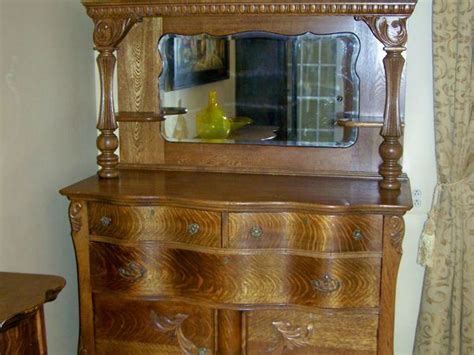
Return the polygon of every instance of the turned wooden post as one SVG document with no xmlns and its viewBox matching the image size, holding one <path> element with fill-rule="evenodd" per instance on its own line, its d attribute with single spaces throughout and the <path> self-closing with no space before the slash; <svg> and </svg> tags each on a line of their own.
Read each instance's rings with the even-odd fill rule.
<svg viewBox="0 0 474 355">
<path fill-rule="evenodd" d="M 130 17 L 122 18 L 114 18 L 94 19 L 95 26 L 93 38 L 96 47 L 95 48 L 99 53 L 97 60 L 99 70 L 101 91 L 100 98 L 100 107 L 97 127 L 100 131 L 97 141 L 97 147 L 100 152 L 97 158 L 97 162 L 100 167 L 98 175 L 103 178 L 114 178 L 118 177 L 118 172 L 117 167 L 118 161 L 118 157 L 115 153 L 119 143 L 117 137 L 114 132 L 118 127 L 115 115 L 113 92 L 113 79 L 116 60 L 114 53 L 118 48 L 119 44 L 131 28 L 139 19 L 135 17 Z"/>
<path fill-rule="evenodd" d="M 402 169 L 399 161 L 402 156 L 403 148 L 399 140 L 401 136 L 400 107 L 400 90 L 401 78 L 405 61 L 401 53 L 406 50 L 405 45 L 407 40 L 406 21 L 406 17 L 364 16 L 356 17 L 356 20 L 363 20 L 369 27 L 378 40 L 384 44 L 384 50 L 388 53 L 383 61 L 384 63 L 386 82 L 386 96 L 384 116 L 384 122 L 381 133 L 384 140 L 379 149 L 380 154 L 383 161 L 379 168 L 379 173 L 383 178 L 380 184 L 380 188 L 388 190 L 399 190 L 401 185 L 398 179 L 402 172 Z"/>
</svg>

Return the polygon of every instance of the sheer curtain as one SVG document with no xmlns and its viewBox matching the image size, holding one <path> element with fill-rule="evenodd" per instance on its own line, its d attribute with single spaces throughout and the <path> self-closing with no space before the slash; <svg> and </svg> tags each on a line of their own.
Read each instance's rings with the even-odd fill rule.
<svg viewBox="0 0 474 355">
<path fill-rule="evenodd" d="M 474 354 L 474 154 L 474 118 L 473 111 L 474 91 L 473 58 L 474 0 L 433 0 L 434 107 L 435 111 L 436 151 L 438 179 L 433 205 L 420 242 L 419 260 L 426 268 L 414 349 L 414 354 L 432 355 L 441 354 Z"/>
</svg>

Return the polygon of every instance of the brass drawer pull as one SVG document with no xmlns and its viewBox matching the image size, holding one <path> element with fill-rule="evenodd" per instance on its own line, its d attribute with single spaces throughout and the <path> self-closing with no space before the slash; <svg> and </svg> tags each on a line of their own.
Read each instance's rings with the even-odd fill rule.
<svg viewBox="0 0 474 355">
<path fill-rule="evenodd" d="M 104 216 L 100 218 L 100 224 L 105 227 L 110 226 L 112 222 L 112 219 L 110 217 Z"/>
<path fill-rule="evenodd" d="M 128 263 L 126 267 L 120 267 L 118 270 L 120 276 L 128 280 L 135 281 L 143 277 L 146 271 L 144 267 L 132 261 Z"/>
<path fill-rule="evenodd" d="M 341 284 L 338 280 L 333 278 L 327 273 L 326 272 L 323 276 L 318 279 L 314 280 L 311 281 L 312 285 L 314 288 L 316 290 L 323 293 L 330 293 L 336 291 L 340 288 Z"/>
<path fill-rule="evenodd" d="M 250 231 L 251 238 L 252 237 L 257 239 L 262 237 L 263 233 L 263 231 L 261 227 L 259 226 L 253 226 Z"/>
<path fill-rule="evenodd" d="M 188 235 L 193 236 L 197 234 L 199 232 L 200 228 L 199 224 L 195 223 L 190 223 L 189 225 L 188 223 L 187 229 Z"/>
<path fill-rule="evenodd" d="M 352 234 L 353 239 L 358 240 L 356 241 L 360 241 L 363 237 L 363 235 L 361 231 L 357 229 L 353 231 Z"/>
</svg>

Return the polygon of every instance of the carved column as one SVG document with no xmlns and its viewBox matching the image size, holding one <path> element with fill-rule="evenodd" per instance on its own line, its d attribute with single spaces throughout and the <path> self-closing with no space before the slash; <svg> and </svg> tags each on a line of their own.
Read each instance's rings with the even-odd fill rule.
<svg viewBox="0 0 474 355">
<path fill-rule="evenodd" d="M 401 166 L 399 162 L 403 152 L 402 146 L 399 140 L 401 133 L 400 110 L 400 88 L 401 78 L 405 61 L 401 53 L 406 50 L 405 45 L 407 40 L 406 21 L 406 17 L 390 17 L 368 16 L 356 17 L 356 20 L 363 20 L 370 28 L 372 32 L 383 45 L 387 54 L 383 61 L 385 70 L 386 82 L 386 96 L 384 118 L 384 122 L 381 134 L 384 140 L 379 149 L 380 154 L 383 161 L 379 168 L 379 172 L 383 179 L 380 183 L 381 189 L 394 190 L 400 190 L 400 183 L 398 179 L 402 172 Z"/>
<path fill-rule="evenodd" d="M 98 174 L 103 178 L 114 178 L 118 176 L 118 172 L 116 168 L 118 161 L 118 156 L 114 153 L 118 147 L 118 139 L 114 132 L 118 127 L 115 115 L 113 92 L 113 80 L 116 58 L 113 52 L 118 49 L 118 45 L 132 27 L 139 19 L 135 17 L 128 17 L 124 18 L 114 18 L 94 19 L 95 27 L 93 37 L 96 49 L 99 53 L 97 60 L 99 70 L 101 90 L 100 99 L 100 107 L 97 128 L 101 131 L 97 139 L 97 146 L 100 153 L 97 158 L 97 162 L 100 167 Z"/>
</svg>

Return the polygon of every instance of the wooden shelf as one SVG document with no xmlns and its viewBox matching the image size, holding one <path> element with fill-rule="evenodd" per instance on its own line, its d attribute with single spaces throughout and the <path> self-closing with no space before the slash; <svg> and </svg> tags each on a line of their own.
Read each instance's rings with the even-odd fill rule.
<svg viewBox="0 0 474 355">
<path fill-rule="evenodd" d="M 183 114 L 187 113 L 187 108 L 171 107 L 162 107 L 159 113 L 153 112 L 117 112 L 115 116 L 118 122 L 154 122 L 165 121 L 166 116 Z"/>
<path fill-rule="evenodd" d="M 346 128 L 372 128 L 383 127 L 383 121 L 371 121 L 367 120 L 363 121 L 352 121 L 354 120 L 343 118 L 345 119 L 338 119 L 336 122 L 337 125 Z M 400 126 L 404 127 L 404 122 L 402 122 Z"/>
</svg>

